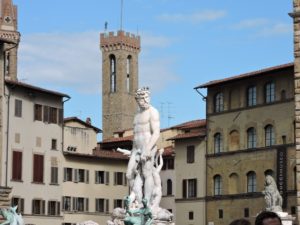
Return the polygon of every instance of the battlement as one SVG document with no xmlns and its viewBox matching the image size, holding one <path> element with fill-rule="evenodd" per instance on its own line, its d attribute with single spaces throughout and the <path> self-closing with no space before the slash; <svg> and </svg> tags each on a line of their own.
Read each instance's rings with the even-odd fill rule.
<svg viewBox="0 0 300 225">
<path fill-rule="evenodd" d="M 135 35 L 128 32 L 126 32 L 119 30 L 117 33 L 113 32 L 105 33 L 101 33 L 100 36 L 100 46 L 102 50 L 104 50 L 114 48 L 122 48 L 124 47 L 128 49 L 129 47 L 131 50 L 140 51 L 140 36 Z"/>
</svg>

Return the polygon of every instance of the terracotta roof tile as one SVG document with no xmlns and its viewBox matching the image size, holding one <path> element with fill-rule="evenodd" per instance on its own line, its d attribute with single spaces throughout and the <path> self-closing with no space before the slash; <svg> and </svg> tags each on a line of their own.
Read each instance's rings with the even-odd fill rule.
<svg viewBox="0 0 300 225">
<path fill-rule="evenodd" d="M 174 148 L 173 146 L 168 146 L 164 148 L 163 156 L 174 156 L 175 153 Z"/>
<path fill-rule="evenodd" d="M 235 76 L 228 77 L 223 79 L 215 80 L 205 83 L 194 88 L 195 89 L 202 88 L 206 88 L 215 85 L 231 81 L 236 80 L 247 78 L 260 75 L 278 70 L 286 69 L 294 66 L 294 63 L 286 63 L 288 64 L 284 64 L 272 67 L 266 68 L 259 70 L 254 71 L 242 74 Z"/>
<path fill-rule="evenodd" d="M 101 142 L 99 143 L 110 143 L 119 142 L 128 141 L 132 141 L 133 139 L 133 135 L 128 136 L 115 138 L 113 137 L 105 139 Z"/>
<path fill-rule="evenodd" d="M 115 151 L 107 150 L 100 150 L 98 149 L 93 151 L 93 154 L 86 154 L 82 153 L 70 152 L 64 151 L 63 154 L 66 155 L 81 157 L 91 158 L 100 159 L 115 159 L 124 160 L 128 160 L 129 158 L 121 153 Z"/>
<path fill-rule="evenodd" d="M 191 138 L 198 137 L 202 137 L 206 136 L 206 132 L 205 131 L 202 131 L 198 132 L 191 132 L 180 134 L 177 135 L 166 140 L 177 140 Z"/>
</svg>

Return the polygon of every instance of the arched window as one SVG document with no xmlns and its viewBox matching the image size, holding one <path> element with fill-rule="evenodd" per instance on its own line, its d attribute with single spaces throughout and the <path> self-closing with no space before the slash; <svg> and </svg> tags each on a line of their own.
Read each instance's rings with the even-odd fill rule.
<svg viewBox="0 0 300 225">
<path fill-rule="evenodd" d="M 111 92 L 116 92 L 116 60 L 114 55 L 111 55 L 110 58 L 110 86 L 111 88 L 110 87 Z"/>
<path fill-rule="evenodd" d="M 214 153 L 218 153 L 222 152 L 223 148 L 223 146 L 222 135 L 220 133 L 216 133 L 214 136 Z"/>
<path fill-rule="evenodd" d="M 215 175 L 213 179 L 214 181 L 214 195 L 221 195 L 222 193 L 222 177 L 219 175 Z"/>
<path fill-rule="evenodd" d="M 267 125 L 265 128 L 265 146 L 271 146 L 275 144 L 275 138 L 274 129 L 272 125 Z"/>
<path fill-rule="evenodd" d="M 222 112 L 224 109 L 224 97 L 223 93 L 219 92 L 221 93 L 217 93 L 215 96 L 214 103 L 215 103 L 214 107 L 215 105 L 214 110 L 216 112 Z"/>
<path fill-rule="evenodd" d="M 275 101 L 275 84 L 274 82 L 270 82 L 266 84 L 265 87 L 265 101 L 266 103 L 270 103 Z"/>
<path fill-rule="evenodd" d="M 282 102 L 284 100 L 286 100 L 286 91 L 285 90 L 281 90 L 281 98 Z"/>
<path fill-rule="evenodd" d="M 256 132 L 255 128 L 252 127 L 248 129 L 247 132 L 247 147 L 250 148 L 256 148 Z"/>
<path fill-rule="evenodd" d="M 251 171 L 247 173 L 247 192 L 256 192 L 256 173 L 253 171 Z"/>
<path fill-rule="evenodd" d="M 239 132 L 236 130 L 234 130 L 230 132 L 229 145 L 229 149 L 232 150 L 238 150 L 239 148 Z"/>
<path fill-rule="evenodd" d="M 269 175 L 273 177 L 274 177 L 274 171 L 270 169 L 268 169 L 264 172 L 265 176 Z"/>
<path fill-rule="evenodd" d="M 256 86 L 252 86 L 248 88 L 247 91 L 247 105 L 250 106 L 255 106 L 256 104 Z"/>
<path fill-rule="evenodd" d="M 238 192 L 238 175 L 236 173 L 232 173 L 229 177 L 229 194 L 237 194 Z"/>
<path fill-rule="evenodd" d="M 167 195 L 172 195 L 172 181 L 173 180 L 169 179 L 167 181 Z"/>
<path fill-rule="evenodd" d="M 130 54 L 127 58 L 127 62 L 126 71 L 127 71 L 126 76 L 126 91 L 129 92 L 130 92 L 130 83 L 131 67 L 132 56 L 131 58 Z"/>
</svg>

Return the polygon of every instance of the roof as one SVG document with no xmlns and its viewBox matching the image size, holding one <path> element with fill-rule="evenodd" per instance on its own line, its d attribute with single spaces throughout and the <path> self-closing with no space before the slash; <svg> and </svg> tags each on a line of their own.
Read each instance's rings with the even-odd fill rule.
<svg viewBox="0 0 300 225">
<path fill-rule="evenodd" d="M 45 89 L 40 87 L 35 86 L 25 83 L 18 81 L 11 80 L 9 79 L 5 79 L 5 82 L 6 84 L 11 86 L 14 87 L 16 86 L 21 87 L 28 89 L 30 89 L 38 92 L 42 92 L 47 94 L 54 95 L 61 97 L 65 97 L 70 98 L 70 96 L 66 94 L 50 90 Z"/>
<path fill-rule="evenodd" d="M 206 125 L 206 119 L 197 119 L 199 120 L 194 120 L 186 122 L 183 123 L 172 127 L 172 128 L 183 129 L 189 129 L 194 128 L 205 127 Z"/>
<path fill-rule="evenodd" d="M 68 122 L 73 121 L 77 122 L 87 127 L 94 129 L 97 133 L 101 133 L 102 131 L 102 130 L 94 126 L 93 126 L 90 124 L 76 117 L 66 117 L 68 118 L 64 118 L 64 123 Z"/>
<path fill-rule="evenodd" d="M 201 131 L 197 132 L 190 132 L 181 134 L 177 134 L 177 135 L 166 140 L 179 140 L 191 138 L 201 137 L 205 137 L 206 136 L 206 132 L 204 131 Z"/>
<path fill-rule="evenodd" d="M 174 148 L 173 146 L 168 146 L 164 148 L 163 156 L 166 156 L 164 157 L 169 156 L 174 156 L 175 153 Z"/>
<path fill-rule="evenodd" d="M 67 156 L 69 155 L 70 156 L 82 157 L 98 159 L 111 159 L 124 160 L 128 160 L 129 158 L 129 157 L 124 155 L 121 153 L 115 151 L 107 150 L 102 150 L 98 149 L 93 151 L 93 154 L 88 154 L 72 152 L 68 152 L 64 151 L 63 154 Z"/>
<path fill-rule="evenodd" d="M 294 63 L 286 63 L 288 64 L 284 64 L 276 66 L 266 68 L 259 70 L 254 71 L 238 75 L 229 77 L 227 78 L 216 80 L 211 81 L 198 86 L 193 89 L 212 87 L 210 86 L 213 86 L 219 84 L 225 83 L 230 81 L 239 80 L 251 77 L 259 76 L 260 75 L 264 75 L 268 73 L 286 69 L 295 67 L 294 66 Z"/>
<path fill-rule="evenodd" d="M 129 135 L 131 136 L 119 137 L 112 137 L 105 139 L 101 142 L 99 143 L 112 143 L 117 142 L 132 141 L 133 139 L 133 135 Z"/>
</svg>

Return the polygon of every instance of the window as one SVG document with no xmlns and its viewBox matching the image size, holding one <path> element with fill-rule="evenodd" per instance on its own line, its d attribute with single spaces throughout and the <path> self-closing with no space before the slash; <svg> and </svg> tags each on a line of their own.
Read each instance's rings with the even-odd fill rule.
<svg viewBox="0 0 300 225">
<path fill-rule="evenodd" d="M 115 172 L 114 175 L 114 185 L 125 185 L 126 187 L 127 183 L 126 174 L 121 172 Z"/>
<path fill-rule="evenodd" d="M 267 83 L 265 86 L 265 101 L 266 103 L 270 103 L 275 101 L 275 86 L 274 82 L 269 82 L 271 83 Z"/>
<path fill-rule="evenodd" d="M 51 179 L 50 183 L 53 184 L 58 184 L 58 167 L 51 167 Z"/>
<path fill-rule="evenodd" d="M 244 217 L 247 218 L 249 217 L 249 208 L 244 208 Z"/>
<path fill-rule="evenodd" d="M 219 175 L 215 175 L 213 179 L 214 181 L 214 195 L 221 195 L 222 193 L 222 177 Z"/>
<path fill-rule="evenodd" d="M 48 201 L 48 215 L 52 216 L 56 216 L 60 215 L 60 202 L 56 201 Z"/>
<path fill-rule="evenodd" d="M 18 117 L 22 117 L 22 101 L 18 99 L 15 99 L 15 116 Z"/>
<path fill-rule="evenodd" d="M 44 200 L 34 199 L 32 201 L 32 214 L 43 215 L 45 214 L 45 202 Z"/>
<path fill-rule="evenodd" d="M 222 152 L 223 149 L 222 136 L 220 133 L 216 133 L 214 136 L 214 153 L 218 153 Z"/>
<path fill-rule="evenodd" d="M 291 208 L 291 214 L 294 215 L 295 215 L 297 211 L 296 212 L 296 208 L 297 207 L 293 206 Z"/>
<path fill-rule="evenodd" d="M 11 205 L 12 207 L 17 206 L 18 206 L 17 209 L 17 213 L 24 213 L 24 199 L 22 198 L 16 197 L 12 197 L 11 201 Z"/>
<path fill-rule="evenodd" d="M 183 187 L 182 189 L 183 193 L 183 198 L 193 198 L 197 197 L 197 180 L 195 179 L 184 179 L 182 183 Z"/>
<path fill-rule="evenodd" d="M 218 215 L 219 219 L 222 219 L 223 217 L 223 210 L 221 209 L 218 210 Z"/>
<path fill-rule="evenodd" d="M 108 212 L 109 210 L 109 199 L 96 199 L 96 212 Z"/>
<path fill-rule="evenodd" d="M 42 183 L 43 183 L 43 179 L 44 165 L 44 157 L 43 155 L 35 154 L 34 155 L 33 172 L 33 182 Z"/>
<path fill-rule="evenodd" d="M 127 69 L 126 84 L 126 88 L 127 92 L 130 92 L 130 79 L 131 69 L 130 71 L 131 67 L 131 56 L 128 56 L 127 59 Z"/>
<path fill-rule="evenodd" d="M 173 180 L 169 179 L 167 181 L 167 195 L 172 195 L 172 181 Z"/>
<path fill-rule="evenodd" d="M 174 158 L 164 158 L 164 163 L 162 169 L 163 170 L 173 170 L 174 168 Z"/>
<path fill-rule="evenodd" d="M 50 121 L 49 116 L 49 106 L 44 106 L 43 109 L 44 107 L 43 113 L 44 111 L 43 116 L 43 121 L 47 123 L 51 122 Z"/>
<path fill-rule="evenodd" d="M 74 197 L 73 200 L 73 210 L 76 211 L 85 212 L 83 211 L 88 211 L 89 207 L 88 208 L 89 204 L 89 200 L 88 198 L 78 197 Z"/>
<path fill-rule="evenodd" d="M 71 197 L 67 196 L 63 196 L 63 204 L 62 209 L 65 211 L 71 211 Z"/>
<path fill-rule="evenodd" d="M 256 132 L 255 128 L 252 127 L 248 129 L 247 132 L 247 147 L 250 148 L 256 148 Z"/>
<path fill-rule="evenodd" d="M 36 137 L 36 147 L 41 147 L 42 143 L 42 138 L 40 137 Z"/>
<path fill-rule="evenodd" d="M 80 169 L 74 169 L 74 182 L 88 183 L 89 181 L 89 172 L 88 170 Z"/>
<path fill-rule="evenodd" d="M 42 105 L 36 104 L 34 106 L 34 120 L 42 121 Z"/>
<path fill-rule="evenodd" d="M 221 93 L 217 93 L 215 96 L 215 100 L 214 98 L 215 105 L 214 110 L 216 112 L 220 112 L 224 111 L 224 98 L 223 93 L 219 92 Z"/>
<path fill-rule="evenodd" d="M 50 123 L 54 123 L 57 124 L 58 122 L 57 117 L 58 119 L 58 113 L 57 108 L 51 107 L 50 106 L 50 110 L 49 113 L 50 111 L 49 120 Z"/>
<path fill-rule="evenodd" d="M 194 163 L 195 151 L 195 147 L 193 146 L 187 146 L 187 163 Z"/>
<path fill-rule="evenodd" d="M 267 125 L 265 128 L 265 146 L 271 146 L 275 144 L 275 138 L 274 129 L 272 125 Z"/>
<path fill-rule="evenodd" d="M 56 139 L 52 139 L 51 142 L 51 149 L 53 150 L 57 150 L 57 140 Z"/>
<path fill-rule="evenodd" d="M 251 171 L 247 173 L 247 192 L 256 192 L 256 176 L 255 172 Z"/>
<path fill-rule="evenodd" d="M 256 86 L 252 86 L 248 88 L 247 93 L 247 105 L 250 106 L 255 106 L 256 104 Z"/>
<path fill-rule="evenodd" d="M 17 151 L 13 151 L 12 168 L 12 180 L 17 181 L 22 181 L 22 152 Z"/>
<path fill-rule="evenodd" d="M 110 91 L 112 92 L 116 92 L 116 60 L 114 55 L 111 55 L 110 58 Z"/>
<path fill-rule="evenodd" d="M 72 177 L 73 171 L 73 169 L 71 168 L 64 168 L 64 181 L 73 181 Z"/>
<path fill-rule="evenodd" d="M 114 208 L 122 208 L 123 206 L 122 207 L 123 201 L 122 199 L 115 199 L 114 202 Z"/>
<path fill-rule="evenodd" d="M 190 211 L 189 214 L 189 220 L 193 220 L 194 219 L 194 215 L 193 211 Z"/>
<path fill-rule="evenodd" d="M 95 171 L 95 183 L 98 184 L 104 184 L 108 185 L 109 183 L 109 172 L 107 171 Z"/>
<path fill-rule="evenodd" d="M 21 139 L 20 134 L 21 133 L 15 133 L 15 143 L 19 144 L 20 142 L 20 137 Z"/>
</svg>

